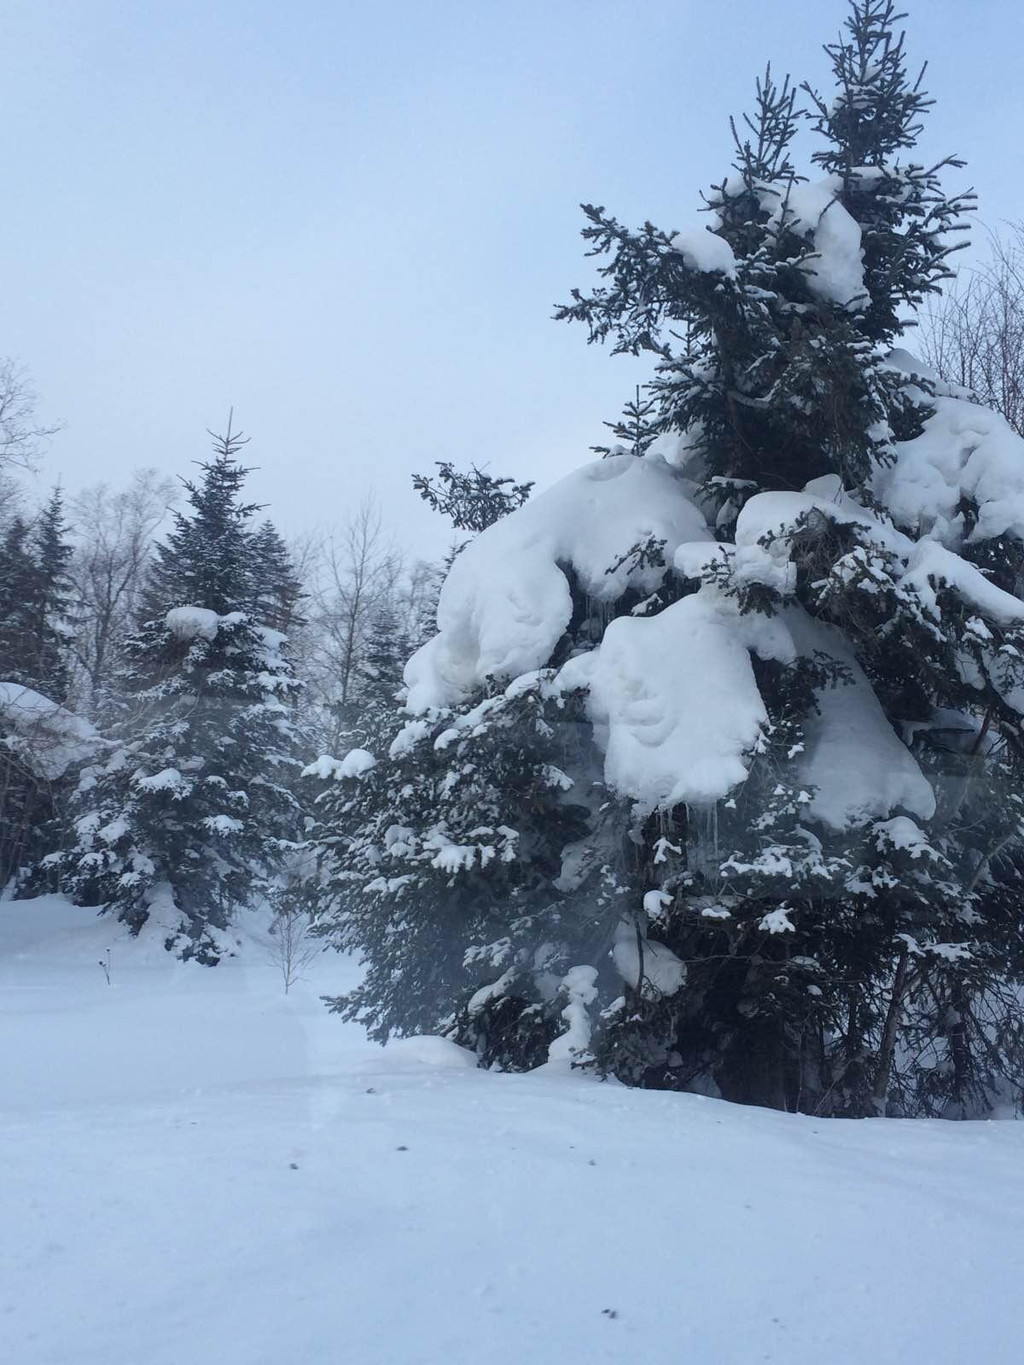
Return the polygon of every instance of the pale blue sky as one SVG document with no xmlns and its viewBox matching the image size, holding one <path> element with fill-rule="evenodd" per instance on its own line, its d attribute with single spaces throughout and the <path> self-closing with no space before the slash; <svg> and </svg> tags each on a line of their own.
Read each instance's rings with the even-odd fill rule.
<svg viewBox="0 0 1024 1365">
<path fill-rule="evenodd" d="M 824 82 L 820 42 L 833 36 L 846 9 L 839 0 L 382 0 L 376 3 L 318 0 L 6 0 L 0 58 L 4 137 L 3 310 L 0 350 L 30 365 L 47 415 L 68 424 L 53 444 L 44 475 L 73 486 L 151 463 L 178 474 L 206 450 L 205 427 L 222 425 L 229 404 L 252 439 L 253 490 L 287 531 L 336 519 L 373 488 L 410 545 L 432 545 L 429 515 L 410 490 L 409 474 L 442 457 L 548 482 L 583 459 L 635 382 L 630 364 L 586 345 L 584 331 L 551 323 L 552 304 L 592 277 L 579 240 L 579 200 L 602 202 L 623 218 L 677 228 L 695 220 L 700 190 L 728 168 L 728 113 L 742 111 L 764 62 Z M 988 0 L 914 0 L 908 24 L 912 56 L 929 59 L 928 87 L 938 100 L 923 150 L 965 154 L 986 222 L 1024 216 L 1020 76 L 1024 19 L 1019 5 Z"/>
</svg>

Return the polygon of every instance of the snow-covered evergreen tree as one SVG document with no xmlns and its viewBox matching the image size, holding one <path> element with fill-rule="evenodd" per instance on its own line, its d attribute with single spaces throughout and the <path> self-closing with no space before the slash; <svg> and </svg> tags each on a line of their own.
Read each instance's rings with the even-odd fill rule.
<svg viewBox="0 0 1024 1365">
<path fill-rule="evenodd" d="M 742 617 L 777 620 L 788 637 L 755 651 L 754 675 L 767 716 L 739 793 L 716 793 L 710 854 L 691 802 L 673 860 L 645 871 L 672 900 L 658 914 L 658 932 L 690 963 L 690 987 L 670 1006 L 656 1001 L 648 1036 L 633 1017 L 609 1024 L 605 1064 L 640 1079 L 654 1067 L 666 1083 L 713 1083 L 737 1099 L 862 1111 L 886 1102 L 896 1051 L 886 1023 L 906 1020 L 909 991 L 945 999 L 952 977 L 961 996 L 987 950 L 966 928 L 980 895 L 973 870 L 982 851 L 956 846 L 920 764 L 893 746 L 896 728 L 929 724 L 936 709 L 956 707 L 966 728 L 978 713 L 976 680 L 960 676 L 973 645 L 964 598 L 933 602 L 952 582 L 918 568 L 923 554 L 885 515 L 900 513 L 884 493 L 913 486 L 898 477 L 908 446 L 931 416 L 929 385 L 910 382 L 905 361 L 889 352 L 911 308 L 941 284 L 965 201 L 944 196 L 938 172 L 897 158 L 914 145 L 928 100 L 906 72 L 892 4 L 868 0 L 852 5 L 846 37 L 828 48 L 838 87 L 834 102 L 814 96 L 825 180 L 800 181 L 787 154 L 795 129 L 795 91 L 764 78 L 749 139 L 737 138 L 736 174 L 710 195 L 711 231 L 667 235 L 649 226 L 633 235 L 595 209 L 586 235 L 613 260 L 605 272 L 615 282 L 562 311 L 627 350 L 654 349 L 660 360 L 654 385 L 662 432 L 684 434 L 686 467 L 699 480 L 701 505 L 730 549 L 678 552 L 676 569 L 703 587 L 678 613 L 726 602 Z M 960 550 L 966 529 L 932 526 L 937 541 Z M 834 747 L 843 725 L 857 731 L 857 752 Z M 686 353 L 675 353 L 669 325 L 684 323 Z M 906 973 L 911 952 L 926 964 Z M 954 1103 L 968 1103 L 959 1081 Z"/>
<path fill-rule="evenodd" d="M 438 633 L 407 665 L 406 724 L 385 748 L 338 766 L 355 831 L 340 862 L 338 936 L 369 958 L 367 982 L 347 1008 L 376 1030 L 443 1029 L 502 1066 L 533 1065 L 557 1032 L 552 1056 L 591 1060 L 630 1083 L 700 1089 L 733 1099 L 825 1113 L 976 1113 L 1024 1083 L 1016 995 L 1024 970 L 1020 876 L 1022 812 L 1024 445 L 999 416 L 944 388 L 896 344 L 914 309 L 946 279 L 967 197 L 947 196 L 941 178 L 957 161 L 922 167 L 911 158 L 929 100 L 908 68 L 890 0 L 853 0 L 844 35 L 828 48 L 836 94 L 811 98 L 818 178 L 803 179 L 791 159 L 801 92 L 767 73 L 736 145 L 733 171 L 706 196 L 707 224 L 682 232 L 625 228 L 601 208 L 587 207 L 590 254 L 607 257 L 601 286 L 560 310 L 621 352 L 654 354 L 656 376 L 620 427 L 637 438 L 494 524 L 456 557 L 439 598 Z M 483 815 L 475 838 L 464 791 Z"/>
<path fill-rule="evenodd" d="M 47 867 L 80 903 L 108 907 L 136 932 L 152 915 L 165 932 L 167 947 L 204 962 L 215 962 L 226 944 L 221 934 L 236 909 L 251 903 L 279 863 L 283 848 L 299 834 L 299 813 L 290 785 L 298 767 L 293 708 L 297 687 L 280 632 L 259 623 L 249 611 L 255 577 L 247 521 L 255 509 L 240 502 L 245 472 L 234 460 L 240 437 L 217 438 L 213 458 L 201 465 L 202 478 L 188 485 L 188 509 L 176 514 L 176 528 L 160 550 L 146 596 L 148 615 L 126 647 L 126 667 L 121 682 L 121 719 L 113 731 L 107 760 L 85 771 L 75 799 L 72 845 L 47 859 Z"/>
<path fill-rule="evenodd" d="M 255 583 L 252 609 L 256 619 L 264 624 L 285 634 L 304 624 L 298 612 L 298 604 L 306 595 L 297 575 L 293 559 L 283 539 L 272 522 L 268 519 L 263 521 L 252 536 L 251 558 Z"/>
<path fill-rule="evenodd" d="M 0 545 L 0 677 L 28 685 L 55 700 L 62 701 L 67 697 L 69 676 L 68 668 L 70 596 L 68 566 L 72 551 L 67 537 L 61 492 L 56 489 L 32 524 L 17 516 L 12 519 Z"/>
<path fill-rule="evenodd" d="M 32 524 L 13 516 L 0 542 L 0 885 L 39 857 L 60 839 L 60 817 L 75 760 L 88 752 L 80 741 L 90 728 L 62 706 L 69 692 L 70 600 L 68 566 L 71 550 L 67 541 L 60 490 L 55 490 Z"/>
<path fill-rule="evenodd" d="M 252 549 L 251 521 L 260 506 L 241 502 L 241 491 L 249 471 L 236 458 L 249 439 L 231 428 L 230 414 L 226 434 L 213 436 L 213 458 L 201 463 L 201 481 L 183 480 L 189 511 L 173 511 L 174 529 L 156 549 L 149 571 L 140 612 L 140 621 L 156 621 L 173 607 L 189 603 L 223 615 L 251 605 L 257 593 L 257 568 Z"/>
</svg>

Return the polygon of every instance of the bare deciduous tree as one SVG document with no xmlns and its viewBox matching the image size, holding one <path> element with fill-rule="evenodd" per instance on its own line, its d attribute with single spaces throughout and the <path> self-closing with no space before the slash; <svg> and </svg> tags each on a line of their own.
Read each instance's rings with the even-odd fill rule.
<svg viewBox="0 0 1024 1365">
<path fill-rule="evenodd" d="M 395 598 L 403 568 L 402 557 L 385 529 L 380 508 L 374 500 L 368 498 L 341 527 L 321 537 L 317 546 L 305 545 L 301 555 L 310 601 L 308 625 L 296 645 L 313 701 L 322 715 L 322 740 L 329 749 L 335 748 L 348 724 L 352 708 L 357 699 L 358 664 L 367 629 L 376 611 Z"/>
<path fill-rule="evenodd" d="M 943 379 L 972 390 L 981 402 L 1001 412 L 1018 432 L 1024 436 L 1024 223 L 1016 223 L 1003 233 L 991 233 L 989 258 L 979 266 L 963 269 L 952 287 L 929 316 L 922 330 L 924 357 Z"/>
<path fill-rule="evenodd" d="M 325 941 L 313 935 L 311 918 L 307 909 L 286 895 L 281 900 L 270 928 L 269 953 L 270 961 L 280 971 L 286 995 L 296 982 L 302 979 L 304 971 L 325 949 Z"/>
<path fill-rule="evenodd" d="M 155 532 L 175 499 L 177 484 L 152 468 L 135 471 L 126 489 L 114 490 L 102 483 L 89 487 L 76 496 L 70 505 L 78 533 L 71 568 L 77 600 L 78 627 L 75 643 L 75 652 L 82 679 L 83 701 L 94 710 L 110 674 L 118 643 L 129 626 L 139 598 Z"/>
<path fill-rule="evenodd" d="M 35 415 L 37 396 L 32 387 L 28 370 L 10 358 L 0 358 L 0 475 L 13 468 L 31 471 L 35 469 L 44 444 L 60 429 L 60 423 L 47 425 L 38 421 Z"/>
</svg>

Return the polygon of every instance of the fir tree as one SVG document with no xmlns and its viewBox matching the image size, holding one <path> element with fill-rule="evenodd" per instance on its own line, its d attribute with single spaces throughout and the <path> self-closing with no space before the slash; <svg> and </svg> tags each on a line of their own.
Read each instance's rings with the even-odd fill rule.
<svg viewBox="0 0 1024 1365">
<path fill-rule="evenodd" d="M 252 619 L 253 542 L 246 525 L 255 508 L 240 501 L 245 472 L 234 460 L 240 437 L 216 438 L 214 458 L 201 465 L 202 479 L 187 485 L 189 510 L 177 514 L 175 531 L 157 553 L 143 624 L 127 644 L 124 676 L 120 679 L 122 718 L 111 734 L 111 757 L 85 773 L 74 802 L 73 846 L 47 860 L 47 868 L 78 902 L 112 909 L 135 933 L 155 914 L 170 949 L 212 963 L 227 945 L 222 935 L 236 909 L 252 903 L 300 831 L 298 807 L 288 786 L 297 769 L 293 706 L 298 686 L 282 649 L 284 636 Z"/>
<path fill-rule="evenodd" d="M 34 604 L 36 596 L 37 567 L 31 553 L 30 527 L 20 516 L 15 516 L 6 529 L 0 549 L 0 656 L 5 677 L 27 685 L 37 681 L 34 665 Z"/>
<path fill-rule="evenodd" d="M 19 517 L 12 518 L 0 547 L 0 669 L 5 678 L 31 687 L 53 700 L 64 701 L 69 685 L 68 656 L 71 610 L 68 565 L 72 551 L 66 536 L 61 494 L 58 488 L 53 494 L 32 526 Z"/>
<path fill-rule="evenodd" d="M 70 623 L 71 609 L 71 587 L 68 570 L 73 548 L 68 542 L 63 510 L 63 499 L 59 489 L 55 489 L 36 523 L 34 539 L 37 585 L 33 600 L 36 617 L 35 669 L 43 690 L 54 699 L 62 700 L 67 696 L 69 683 L 68 648 L 73 629 Z"/>
<path fill-rule="evenodd" d="M 253 610 L 257 620 L 263 624 L 286 634 L 304 624 L 298 612 L 298 605 L 305 596 L 289 550 L 273 523 L 269 519 L 262 522 L 252 537 L 251 554 L 255 584 Z"/>
<path fill-rule="evenodd" d="M 195 604 L 223 615 L 252 605 L 257 594 L 257 572 L 249 524 L 260 505 L 241 502 L 240 494 L 250 470 L 239 463 L 237 457 L 249 438 L 231 431 L 232 414 L 225 435 L 213 435 L 213 458 L 201 464 L 201 481 L 183 480 L 190 512 L 174 511 L 174 529 L 157 549 L 149 571 L 139 621 L 159 620 L 172 607 Z"/>
<path fill-rule="evenodd" d="M 586 321 L 595 340 L 613 336 L 618 350 L 655 350 L 660 360 L 654 384 L 662 431 L 686 433 L 706 504 L 725 539 L 746 502 L 762 491 L 800 489 L 826 476 L 868 508 L 874 503 L 875 475 L 894 461 L 894 440 L 919 435 L 925 412 L 877 344 L 899 336 L 907 312 L 948 275 L 950 239 L 967 201 L 944 196 L 937 167 L 902 166 L 892 158 L 913 145 L 927 98 L 906 74 L 891 4 L 853 3 L 845 39 L 828 48 L 839 90 L 834 104 L 815 96 L 816 128 L 831 144 L 815 158 L 830 178 L 805 186 L 788 158 L 798 115 L 795 89 L 765 76 L 744 138 L 734 130 L 737 174 L 708 195 L 713 235 L 729 246 L 709 271 L 697 243 L 647 227 L 634 236 L 598 209 L 587 208 L 594 253 L 611 253 L 612 287 L 575 300 L 560 316 Z M 711 863 L 695 848 L 692 811 L 676 814 L 670 832 L 679 856 L 660 869 L 638 858 L 641 881 L 654 881 L 675 907 L 658 922 L 662 940 L 690 963 L 690 989 L 671 1002 L 658 1001 L 608 1026 L 603 1064 L 635 1081 L 656 1072 L 666 1084 L 716 1083 L 726 1095 L 785 1107 L 820 1106 L 863 1112 L 886 1100 L 892 1060 L 880 1042 L 891 1005 L 900 1011 L 906 976 L 891 979 L 891 963 L 905 960 L 905 942 L 965 942 L 964 906 L 970 902 L 962 850 L 952 859 L 948 836 L 921 837 L 910 860 L 893 844 L 884 822 L 824 838 L 806 834 L 813 793 L 784 779 L 786 753 L 800 752 L 823 693 L 845 683 L 820 671 L 848 667 L 823 635 L 815 658 L 783 670 L 761 662 L 759 682 L 771 715 L 765 742 L 740 793 L 716 811 L 716 845 Z M 873 537 L 814 513 L 794 529 L 789 549 L 795 576 L 781 588 L 768 572 L 717 560 L 704 581 L 738 602 L 741 611 L 773 615 L 795 602 L 813 619 L 841 630 L 894 721 L 950 703 L 974 712 L 977 698 L 957 680 L 956 658 L 968 650 L 948 608 L 939 640 L 920 599 L 899 582 L 899 569 Z M 863 285 L 837 266 L 829 235 L 844 232 L 863 245 Z M 677 352 L 667 329 L 681 320 L 688 331 L 685 353 Z M 709 899 L 716 911 L 710 926 L 704 914 Z M 871 1037 L 878 1052 L 864 1067 Z"/>
<path fill-rule="evenodd" d="M 957 423 L 966 420 L 903 353 L 888 353 L 914 307 L 946 279 L 966 196 L 946 196 L 939 173 L 899 159 L 913 147 L 928 99 L 907 73 L 894 7 L 880 0 L 854 0 L 844 37 L 827 49 L 838 86 L 835 102 L 811 96 L 821 179 L 804 181 L 792 161 L 800 90 L 765 73 L 752 115 L 734 131 L 734 171 L 707 195 L 708 228 L 682 233 L 626 229 L 601 208 L 586 207 L 591 254 L 606 257 L 600 287 L 560 311 L 621 352 L 654 354 L 657 374 L 626 420 L 641 459 L 615 453 L 491 528 L 453 564 L 440 601 L 439 632 L 408 665 L 410 722 L 336 771 L 345 809 L 335 844 L 335 934 L 369 959 L 364 987 L 342 1006 L 375 1030 L 442 1029 L 502 1067 L 530 1066 L 553 1050 L 635 1084 L 671 1086 L 815 1113 L 975 1113 L 1022 1088 L 1021 1030 L 1012 1004 L 1024 973 L 1020 894 L 1024 606 L 1016 594 L 1024 525 L 1009 503 L 1024 475 L 1024 449 L 977 416 L 1004 463 L 985 493 L 968 472 L 951 506 L 923 491 L 919 467 L 958 468 Z M 601 579 L 593 555 L 620 523 L 624 542 Z"/>
</svg>

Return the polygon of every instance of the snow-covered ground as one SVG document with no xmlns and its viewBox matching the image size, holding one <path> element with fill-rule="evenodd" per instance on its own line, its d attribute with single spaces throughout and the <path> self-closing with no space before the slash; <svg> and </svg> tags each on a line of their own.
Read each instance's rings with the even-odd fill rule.
<svg viewBox="0 0 1024 1365">
<path fill-rule="evenodd" d="M 690 1365 L 1019 1362 L 1024 1352 L 1024 1125 L 1014 1123 L 822 1122 L 555 1074 L 505 1077 L 463 1067 L 447 1045 L 417 1040 L 381 1050 L 325 1013 L 316 996 L 352 981 L 353 967 L 329 954 L 288 997 L 253 936 L 239 958 L 212 969 L 174 963 L 155 942 L 125 943 L 114 924 L 50 898 L 0 907 L 0 1358 L 4 1365 L 562 1365 L 584 1362 Z M 98 964 L 110 946 L 110 985 Z"/>
</svg>

